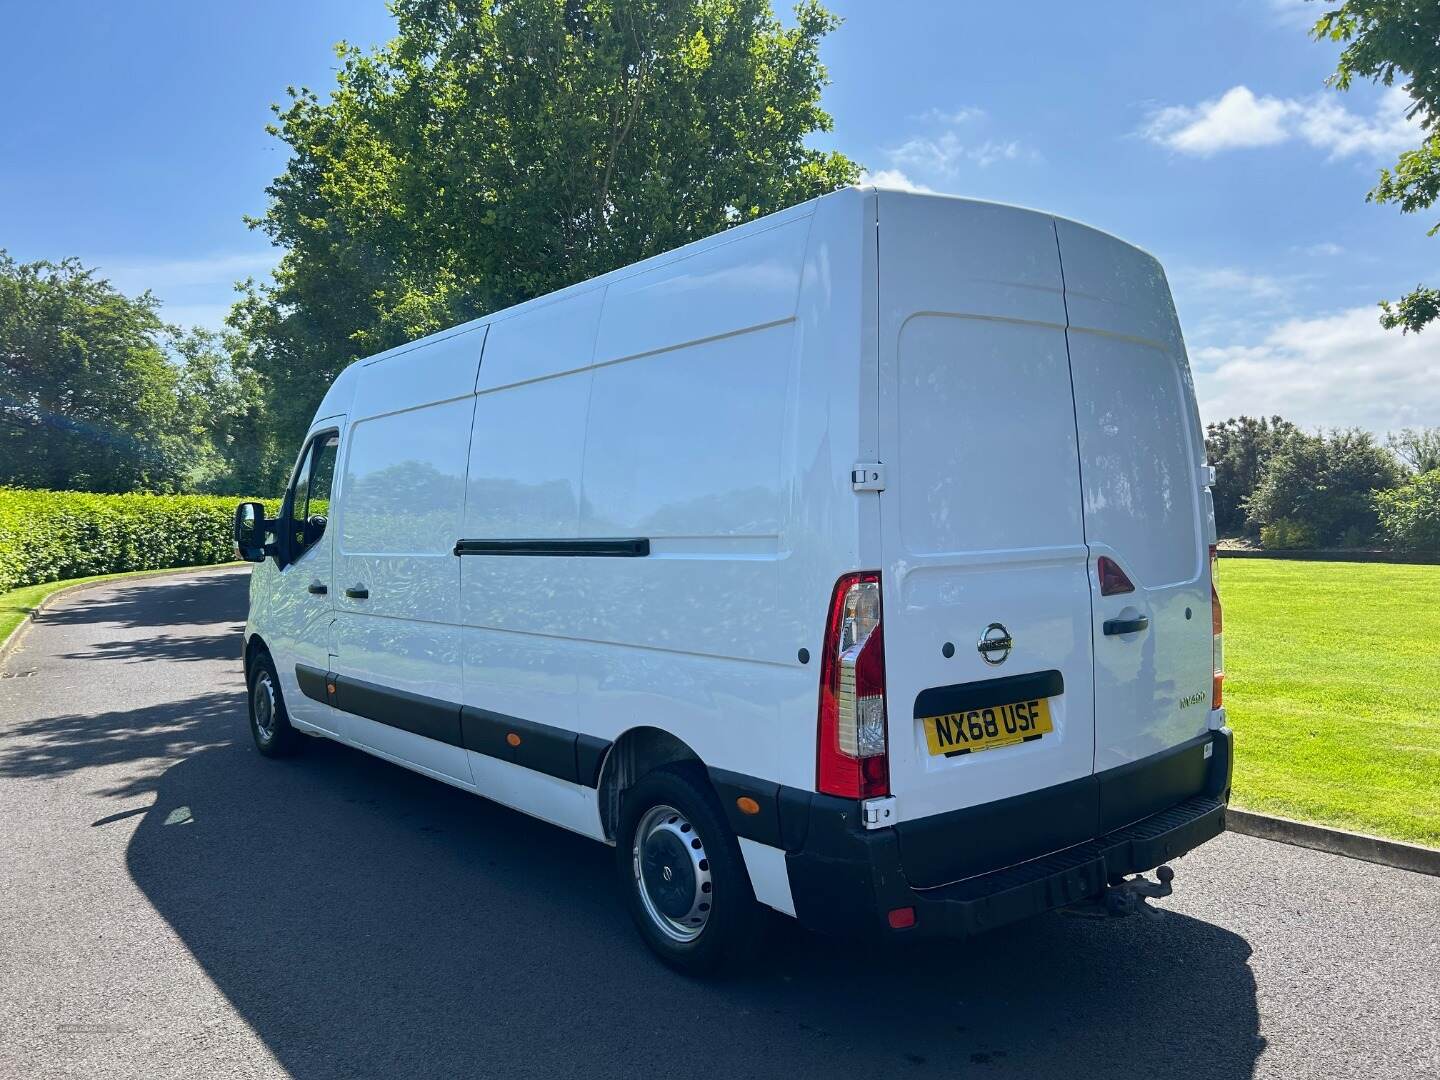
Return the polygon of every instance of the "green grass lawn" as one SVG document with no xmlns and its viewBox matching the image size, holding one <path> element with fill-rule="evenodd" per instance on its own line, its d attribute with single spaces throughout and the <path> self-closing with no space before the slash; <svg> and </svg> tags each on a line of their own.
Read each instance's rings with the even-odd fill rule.
<svg viewBox="0 0 1440 1080">
<path fill-rule="evenodd" d="M 84 577 L 34 585 L 0 594 L 0 644 L 4 643 L 12 631 L 47 597 L 57 591 L 75 585 L 131 577 L 138 577 L 177 572 L 187 569 L 205 569 L 206 567 L 165 569 Z M 236 562 L 224 565 L 241 565 Z"/>
<path fill-rule="evenodd" d="M 1226 672 L 1225 703 L 1236 740 L 1234 801 L 1244 808 L 1440 847 L 1440 566 L 1221 559 L 1217 577 L 1225 615 Z"/>
</svg>

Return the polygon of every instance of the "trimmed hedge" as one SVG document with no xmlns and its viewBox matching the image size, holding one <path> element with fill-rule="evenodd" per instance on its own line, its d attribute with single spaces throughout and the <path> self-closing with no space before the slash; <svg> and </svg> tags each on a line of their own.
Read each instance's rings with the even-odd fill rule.
<svg viewBox="0 0 1440 1080">
<path fill-rule="evenodd" d="M 239 498 L 197 495 L 99 494 L 0 487 L 0 593 L 29 585 L 84 576 L 225 562 L 233 559 L 232 518 Z M 267 502 L 267 515 L 278 512 L 277 502 Z"/>
</svg>

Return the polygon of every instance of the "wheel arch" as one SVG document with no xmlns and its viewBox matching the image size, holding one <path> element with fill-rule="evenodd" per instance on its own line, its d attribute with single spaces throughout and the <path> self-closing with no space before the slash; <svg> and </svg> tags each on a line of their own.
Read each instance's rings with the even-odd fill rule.
<svg viewBox="0 0 1440 1080">
<path fill-rule="evenodd" d="M 267 644 L 259 633 L 252 633 L 246 642 L 243 654 L 243 670 L 245 679 L 248 687 L 251 667 L 255 657 L 263 653 L 273 656 Z"/>
<path fill-rule="evenodd" d="M 703 769 L 705 763 L 690 746 L 673 734 L 652 726 L 640 726 L 626 730 L 610 747 L 602 764 L 598 785 L 598 807 L 606 841 L 614 841 L 619 828 L 621 800 L 624 793 L 644 776 L 662 766 L 678 762 L 694 762 Z"/>
</svg>

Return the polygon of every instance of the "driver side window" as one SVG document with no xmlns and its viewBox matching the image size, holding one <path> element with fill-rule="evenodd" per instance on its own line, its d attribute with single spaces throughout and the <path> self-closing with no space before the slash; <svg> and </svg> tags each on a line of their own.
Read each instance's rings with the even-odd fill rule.
<svg viewBox="0 0 1440 1080">
<path fill-rule="evenodd" d="M 315 436 L 307 448 L 296 477 L 290 500 L 291 511 L 287 525 L 288 532 L 287 541 L 290 550 L 289 561 L 296 561 L 323 536 L 328 523 L 330 494 L 334 478 L 339 439 L 338 433 L 331 431 Z"/>
</svg>

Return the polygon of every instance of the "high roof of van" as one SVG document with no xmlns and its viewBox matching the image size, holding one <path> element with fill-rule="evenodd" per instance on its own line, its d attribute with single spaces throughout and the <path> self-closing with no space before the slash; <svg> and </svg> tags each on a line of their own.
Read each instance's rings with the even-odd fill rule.
<svg viewBox="0 0 1440 1080">
<path fill-rule="evenodd" d="M 490 324 L 497 323 L 571 297 L 627 279 L 638 274 L 690 258 L 813 214 L 820 205 L 880 197 L 918 203 L 959 204 L 981 209 L 1010 211 L 1018 216 L 1042 218 L 1082 230 L 1114 249 L 1128 249 L 1130 259 L 1140 258 L 1162 282 L 1164 273 L 1154 256 L 1130 242 L 1073 219 L 1022 206 L 952 194 L 909 191 L 877 185 L 856 185 L 817 197 L 682 246 L 512 306 L 470 320 L 376 354 L 359 358 L 346 367 L 334 382 L 318 415 L 325 415 L 326 403 L 346 400 L 357 369 L 406 352 Z M 331 411 L 344 411 L 342 406 Z"/>
</svg>

